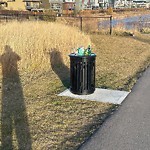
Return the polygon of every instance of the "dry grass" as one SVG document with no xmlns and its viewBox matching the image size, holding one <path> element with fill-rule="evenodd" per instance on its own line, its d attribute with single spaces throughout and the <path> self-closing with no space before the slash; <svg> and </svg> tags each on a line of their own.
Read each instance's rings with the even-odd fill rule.
<svg viewBox="0 0 150 150">
<path fill-rule="evenodd" d="M 19 95 L 17 91 L 21 91 L 21 86 L 19 89 L 15 87 L 10 89 L 11 93 L 8 90 L 5 94 L 4 89 L 3 89 L 0 95 L 2 95 L 2 100 L 1 104 L 3 109 L 6 109 L 5 116 L 8 116 L 1 121 L 1 125 L 6 124 L 5 125 L 5 129 L 2 125 L 0 131 L 4 128 L 7 133 L 1 132 L 0 140 L 3 145 L 7 143 L 7 146 L 3 146 L 3 149 L 7 149 L 11 142 L 12 142 L 14 146 L 14 150 L 21 149 L 30 149 L 30 148 L 38 150 L 72 150 L 78 147 L 87 137 L 93 133 L 95 129 L 99 126 L 107 115 L 106 113 L 112 106 L 109 104 L 94 102 L 87 101 L 76 99 L 69 98 L 65 97 L 58 97 L 57 95 L 59 90 L 62 90 L 62 84 L 55 73 L 50 72 L 49 74 L 43 75 L 36 80 L 33 80 L 28 83 L 22 85 L 23 94 Z M 10 109 L 9 107 L 5 107 L 3 103 L 10 102 L 11 99 L 15 105 L 14 109 Z M 17 120 L 17 123 L 14 124 L 9 122 L 9 116 L 10 110 L 14 121 Z M 9 126 L 13 125 L 13 137 L 10 143 L 9 137 L 11 136 L 10 127 Z M 7 137 L 5 141 L 1 140 L 3 136 Z M 17 111 L 18 115 L 14 115 L 13 111 Z M 7 85 L 11 88 L 11 81 Z M 27 121 L 24 120 L 25 116 L 26 116 Z M 24 113 L 24 118 L 21 114 Z M 22 130 L 21 126 L 25 127 Z M 20 145 L 17 144 L 20 140 Z M 17 99 L 19 99 L 19 106 Z M 4 87 L 4 82 L 2 86 Z M 17 135 L 19 131 L 19 136 Z M 13 100 L 12 97 L 12 93 L 13 95 Z M 8 105 L 13 106 L 12 104 Z"/>
<path fill-rule="evenodd" d="M 61 84 L 54 74 L 46 77 L 44 76 L 38 79 L 38 85 L 36 81 L 29 84 L 31 85 L 26 85 L 24 94 L 26 95 L 27 106 L 27 110 L 29 119 L 30 128 L 32 136 L 32 143 L 33 149 L 42 150 L 42 149 L 46 150 L 50 149 L 55 150 L 67 150 L 65 149 L 71 150 L 76 149 L 88 136 L 92 134 L 99 124 L 102 123 L 103 119 L 107 116 L 106 112 L 111 108 L 111 105 L 102 103 L 86 101 L 75 99 L 64 97 L 60 97 L 56 96 Z M 35 91 L 39 93 L 38 95 L 31 94 L 36 92 Z M 53 78 L 53 81 L 50 81 L 49 78 Z M 40 93 L 38 92 L 41 88 Z M 40 82 L 40 87 L 38 86 Z"/>
<path fill-rule="evenodd" d="M 57 23 L 33 22 L 9 22 L 11 23 L 4 24 L 0 24 L 0 53 L 3 54 L 5 45 L 9 45 L 21 58 L 20 65 L 19 63 L 19 68 L 20 70 L 29 71 L 39 71 L 42 69 L 46 70 L 50 68 L 49 66 L 50 56 L 50 52 L 55 51 L 53 50 L 62 52 L 62 56 L 65 61 L 65 64 L 68 64 L 69 62 L 68 54 L 70 53 L 71 49 L 76 48 L 80 46 L 87 46 L 90 42 L 90 38 L 83 33 L 82 33 L 78 30 L 74 28 L 70 27 Z"/>
<path fill-rule="evenodd" d="M 1 101 L 0 100 L 1 110 L 1 125 L 0 129 L 1 133 L 0 140 L 4 150 L 11 147 L 11 143 L 13 143 L 14 150 L 21 149 L 26 149 L 47 150 L 75 150 L 85 139 L 91 135 L 107 116 L 114 106 L 106 103 L 93 102 L 65 97 L 58 97 L 57 94 L 68 86 L 69 70 L 68 65 L 69 61 L 68 55 L 71 49 L 81 45 L 86 46 L 90 43 L 95 46 L 92 51 L 97 54 L 96 63 L 96 86 L 101 87 L 117 89 L 125 89 L 130 90 L 135 82 L 138 72 L 146 68 L 149 63 L 150 51 L 149 36 L 137 35 L 135 37 L 113 36 L 101 35 L 95 34 L 88 36 L 78 31 L 77 29 L 57 23 L 31 22 L 24 22 L 20 23 L 15 22 L 11 23 L 5 24 L 0 24 L 0 48 L 1 54 L 3 53 L 6 45 L 18 54 L 22 58 L 16 71 L 17 66 L 16 62 L 7 66 L 11 67 L 16 73 L 16 78 L 12 80 L 12 79 L 2 77 L 1 85 L 2 89 L 0 93 Z M 12 59 L 11 51 L 8 49 L 10 52 L 6 60 L 5 59 L 3 64 L 7 64 L 5 61 L 10 62 Z M 20 72 L 22 76 L 18 76 Z M 2 73 L 5 75 L 6 71 Z M 32 75 L 32 78 L 28 78 Z M 2 67 L 3 69 L 7 67 Z"/>
<path fill-rule="evenodd" d="M 97 62 L 97 82 L 96 82 L 98 87 L 103 87 L 108 88 L 119 89 L 130 90 L 135 82 L 136 82 L 137 78 L 136 78 L 138 73 L 145 69 L 145 67 L 149 64 L 150 52 L 150 36 L 148 35 L 143 35 L 136 33 L 135 32 L 135 37 L 129 36 L 111 36 L 109 37 L 105 35 L 92 35 L 92 39 L 91 37 L 93 43 L 96 44 Z"/>
<path fill-rule="evenodd" d="M 97 18 L 93 18 L 89 16 L 84 16 L 82 19 L 82 31 L 87 33 L 96 32 L 102 32 L 106 34 L 107 33 L 110 31 L 110 16 L 107 15 L 108 18 L 102 17 Z M 57 18 L 56 22 L 57 22 L 71 26 L 75 27 L 76 28 L 81 29 L 81 22 L 80 17 L 61 17 Z M 107 25 L 104 26 L 102 22 L 106 22 L 104 21 L 108 22 Z"/>
<path fill-rule="evenodd" d="M 12 144 L 14 149 L 29 149 L 44 150 L 49 149 L 54 150 L 59 149 L 73 149 L 85 140 L 85 138 L 94 132 L 94 130 L 102 120 L 108 115 L 104 114 L 113 106 L 109 104 L 79 100 L 76 100 L 69 98 L 58 97 L 57 94 L 68 86 L 69 70 L 68 66 L 69 62 L 69 58 L 68 55 L 72 48 L 76 48 L 80 46 L 86 46 L 91 42 L 90 37 L 74 28 L 57 23 L 33 22 L 11 22 L 4 24 L 0 24 L 0 48 L 1 56 L 2 70 L 1 83 L 2 91 L 0 92 L 1 98 L 1 124 L 0 128 L 1 134 L 0 138 L 1 144 L 1 149 L 12 149 Z M 18 64 L 15 62 L 21 58 Z M 12 78 L 15 73 L 15 78 Z"/>
<path fill-rule="evenodd" d="M 150 34 L 150 28 L 146 27 L 142 29 L 141 32 L 143 33 Z"/>
<path fill-rule="evenodd" d="M 124 24 L 124 23 L 121 22 L 116 25 L 115 26 L 114 28 L 113 26 L 112 33 L 114 35 L 122 35 L 127 32 L 136 33 L 140 32 L 139 31 L 139 25 L 138 24 L 136 25 L 132 25 L 131 24 L 132 28 L 127 30 Z"/>
</svg>

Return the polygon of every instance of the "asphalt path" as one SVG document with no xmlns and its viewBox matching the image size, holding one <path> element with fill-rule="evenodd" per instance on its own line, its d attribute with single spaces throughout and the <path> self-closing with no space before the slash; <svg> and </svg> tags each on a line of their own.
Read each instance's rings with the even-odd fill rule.
<svg viewBox="0 0 150 150">
<path fill-rule="evenodd" d="M 150 66 L 143 74 L 142 76 L 137 82 L 132 91 L 124 101 L 117 111 L 110 117 L 106 120 L 97 132 L 86 142 L 81 146 L 79 150 L 150 150 Z"/>
</svg>

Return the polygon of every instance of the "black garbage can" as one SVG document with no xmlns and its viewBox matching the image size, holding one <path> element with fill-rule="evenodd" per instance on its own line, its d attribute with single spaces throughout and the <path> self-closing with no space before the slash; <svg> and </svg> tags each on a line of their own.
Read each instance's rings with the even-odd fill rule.
<svg viewBox="0 0 150 150">
<path fill-rule="evenodd" d="M 95 62 L 96 56 L 93 52 L 91 55 L 84 56 L 74 55 L 76 54 L 72 54 L 68 55 L 70 56 L 70 91 L 74 94 L 82 95 L 86 95 L 94 93 L 95 89 Z"/>
</svg>

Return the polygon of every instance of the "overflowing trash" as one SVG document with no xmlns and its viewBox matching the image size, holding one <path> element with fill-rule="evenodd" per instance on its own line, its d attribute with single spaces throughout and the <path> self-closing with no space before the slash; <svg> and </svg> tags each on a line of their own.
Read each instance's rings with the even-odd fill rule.
<svg viewBox="0 0 150 150">
<path fill-rule="evenodd" d="M 87 45 L 89 46 L 85 49 L 84 47 L 80 47 L 72 53 L 76 54 L 74 55 L 81 56 L 86 56 L 91 55 L 92 51 L 92 49 L 90 45 Z"/>
</svg>

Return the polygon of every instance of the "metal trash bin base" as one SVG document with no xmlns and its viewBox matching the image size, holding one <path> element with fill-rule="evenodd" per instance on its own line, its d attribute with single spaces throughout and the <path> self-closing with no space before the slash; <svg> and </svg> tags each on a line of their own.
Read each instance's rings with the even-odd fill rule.
<svg viewBox="0 0 150 150">
<path fill-rule="evenodd" d="M 91 55 L 84 56 L 74 55 L 76 54 L 72 54 L 68 55 L 70 56 L 70 91 L 74 94 L 82 95 L 86 95 L 94 93 L 95 89 L 95 61 L 96 55 L 92 53 Z"/>
</svg>

